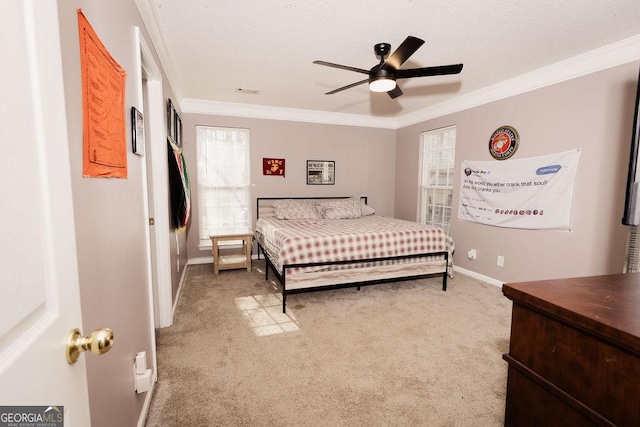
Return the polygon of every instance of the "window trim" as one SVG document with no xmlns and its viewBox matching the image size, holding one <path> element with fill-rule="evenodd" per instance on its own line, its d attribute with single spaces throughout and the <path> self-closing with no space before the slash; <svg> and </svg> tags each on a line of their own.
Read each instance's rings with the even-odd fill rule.
<svg viewBox="0 0 640 427">
<path fill-rule="evenodd" d="M 206 210 L 203 204 L 206 194 L 220 190 L 235 191 L 246 195 L 246 204 L 242 208 L 246 213 L 246 228 L 252 229 L 252 213 L 251 192 L 252 188 L 251 177 L 251 168 L 250 129 L 219 126 L 203 125 L 196 125 L 196 148 L 197 170 L 198 177 L 197 184 L 198 198 L 197 196 L 198 210 L 198 247 L 202 250 L 211 250 L 212 244 L 209 235 L 205 236 L 200 234 L 204 231 L 204 218 Z M 211 182 L 203 183 L 201 177 L 202 176 L 201 165 L 203 144 L 207 142 L 201 140 L 201 132 L 208 129 L 217 131 L 232 132 L 241 132 L 245 134 L 243 140 L 246 141 L 245 158 L 244 158 L 246 169 L 246 184 L 240 184 L 236 183 L 228 184 L 212 184 Z"/>
<path fill-rule="evenodd" d="M 451 223 L 453 215 L 453 196 L 455 177 L 455 146 L 457 139 L 457 125 L 451 125 L 431 130 L 422 132 L 420 137 L 419 156 L 419 166 L 418 187 L 417 204 L 416 221 L 418 222 L 443 227 L 448 231 L 451 229 Z M 439 185 L 437 176 L 435 185 L 430 185 L 426 183 L 429 170 L 425 157 L 427 148 L 427 139 L 430 135 L 439 134 L 443 135 L 451 130 L 455 131 L 452 152 L 453 150 L 453 159 L 451 164 L 446 168 L 445 172 L 447 177 L 445 185 Z M 448 223 L 441 222 L 437 225 L 433 221 L 427 222 L 427 211 L 425 203 L 425 196 L 428 191 L 443 190 L 446 198 L 447 194 L 451 196 L 451 201 L 449 205 L 432 205 L 435 207 L 441 207 L 449 210 Z M 435 172 L 439 174 L 442 169 L 440 167 L 444 163 L 437 163 Z"/>
</svg>

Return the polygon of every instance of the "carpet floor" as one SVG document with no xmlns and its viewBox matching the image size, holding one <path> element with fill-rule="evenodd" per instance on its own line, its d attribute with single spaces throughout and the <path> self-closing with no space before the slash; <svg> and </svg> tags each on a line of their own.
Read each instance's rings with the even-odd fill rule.
<svg viewBox="0 0 640 427">
<path fill-rule="evenodd" d="M 370 286 L 290 295 L 287 300 L 287 313 L 283 315 L 281 297 L 275 283 L 264 279 L 264 261 L 256 261 L 250 273 L 243 270 L 223 271 L 214 279 L 212 264 L 189 266 L 172 326 L 157 330 L 158 380 L 145 426 L 501 426 L 504 422 L 507 363 L 501 359 L 509 346 L 511 302 L 502 295 L 500 288 L 457 273 L 448 283 L 448 291 L 441 291 L 441 277 L 428 278 Z"/>
</svg>

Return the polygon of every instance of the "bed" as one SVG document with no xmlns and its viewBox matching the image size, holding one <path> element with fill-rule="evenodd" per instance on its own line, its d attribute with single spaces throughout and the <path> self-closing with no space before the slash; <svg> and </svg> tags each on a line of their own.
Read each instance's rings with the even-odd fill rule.
<svg viewBox="0 0 640 427">
<path fill-rule="evenodd" d="M 266 259 L 265 280 L 269 280 L 269 270 L 274 272 L 282 288 L 283 313 L 286 312 L 287 295 L 298 293 L 348 287 L 358 287 L 378 283 L 422 277 L 437 274 L 442 274 L 442 290 L 446 291 L 448 274 L 451 274 L 454 243 L 448 233 L 441 229 L 414 222 L 379 215 L 367 205 L 367 197 L 273 198 L 257 198 L 256 206 L 257 218 L 255 231 L 259 258 L 261 252 Z"/>
</svg>

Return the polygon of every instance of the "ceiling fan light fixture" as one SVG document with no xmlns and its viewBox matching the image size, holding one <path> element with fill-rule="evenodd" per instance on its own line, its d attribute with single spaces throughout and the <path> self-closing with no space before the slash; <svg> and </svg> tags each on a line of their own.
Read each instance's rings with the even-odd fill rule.
<svg viewBox="0 0 640 427">
<path fill-rule="evenodd" d="M 396 81 L 390 78 L 385 77 L 381 77 L 371 80 L 369 83 L 369 87 L 371 91 L 376 92 L 387 92 L 394 89 L 396 86 Z"/>
<path fill-rule="evenodd" d="M 424 44 L 423 40 L 413 36 L 408 36 L 393 53 L 389 54 L 391 47 L 388 43 L 379 43 L 374 46 L 375 55 L 380 58 L 380 62 L 369 70 L 317 60 L 312 63 L 369 75 L 367 78 L 325 93 L 325 95 L 331 95 L 363 84 L 368 82 L 370 91 L 375 92 L 386 92 L 392 100 L 403 94 L 401 87 L 397 86 L 396 79 L 402 79 L 431 76 L 457 74 L 461 72 L 463 64 L 414 68 L 408 69 L 401 69 L 402 65 Z"/>
</svg>

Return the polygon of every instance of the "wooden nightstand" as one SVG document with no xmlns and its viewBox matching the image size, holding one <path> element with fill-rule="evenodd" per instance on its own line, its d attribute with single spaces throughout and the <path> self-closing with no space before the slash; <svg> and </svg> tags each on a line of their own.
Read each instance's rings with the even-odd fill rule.
<svg viewBox="0 0 640 427">
<path fill-rule="evenodd" d="M 225 230 L 209 236 L 212 242 L 212 248 L 214 264 L 214 274 L 217 278 L 219 270 L 235 269 L 246 268 L 247 272 L 251 272 L 251 253 L 253 234 L 247 230 Z M 243 246 L 240 250 L 232 249 L 220 255 L 220 242 L 241 241 Z"/>
</svg>

